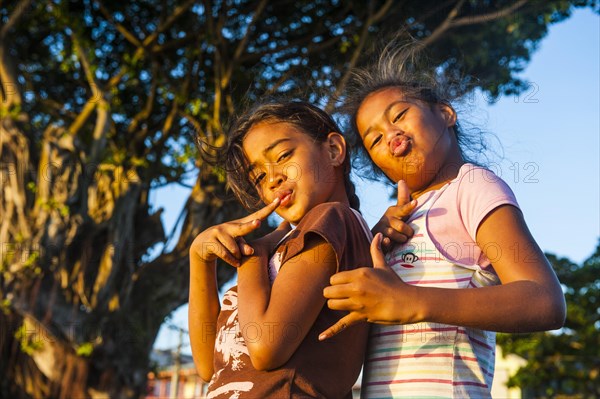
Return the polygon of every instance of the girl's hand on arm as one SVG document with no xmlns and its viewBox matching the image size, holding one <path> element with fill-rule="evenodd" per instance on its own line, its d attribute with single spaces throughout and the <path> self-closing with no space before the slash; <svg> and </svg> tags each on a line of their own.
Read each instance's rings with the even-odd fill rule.
<svg viewBox="0 0 600 399">
<path fill-rule="evenodd" d="M 275 200 L 261 209 L 243 218 L 224 223 L 209 228 L 198 235 L 194 240 L 191 246 L 190 255 L 196 257 L 203 262 L 213 262 L 218 258 L 235 267 L 239 267 L 242 256 L 248 256 L 253 254 L 254 250 L 251 246 L 247 244 L 243 237 L 260 227 L 261 221 L 269 216 L 278 206 L 280 201 L 277 197 Z"/>
<path fill-rule="evenodd" d="M 412 322 L 416 321 L 415 307 L 410 305 L 410 301 L 402 299 L 413 296 L 414 287 L 404 283 L 390 267 L 386 264 L 381 247 L 382 233 L 377 233 L 371 243 L 370 250 L 373 261 L 373 268 L 362 268 L 338 273 L 332 276 L 330 280 L 331 286 L 325 288 L 323 292 L 324 297 L 328 299 L 327 304 L 330 309 L 348 311 L 348 314 L 319 336 L 320 341 L 329 338 L 351 325 L 361 321 L 365 321 L 384 324 L 394 324 Z"/>
<path fill-rule="evenodd" d="M 239 266 L 242 254 L 247 255 L 255 251 L 240 237 L 251 232 L 260 226 L 260 221 L 268 216 L 277 208 L 279 201 L 277 200 L 254 213 L 244 218 L 209 228 L 197 236 L 191 246 L 189 251 L 190 263 L 189 320 L 190 339 L 193 357 L 199 375 L 205 381 L 209 381 L 213 373 L 213 357 L 216 334 L 216 322 L 220 308 L 216 278 L 216 259 L 220 258 L 234 266 Z"/>
<path fill-rule="evenodd" d="M 265 269 L 268 256 L 261 254 L 248 258 L 238 270 L 238 297 L 239 305 L 238 314 L 241 330 L 248 347 L 253 366 L 258 370 L 269 370 L 283 365 L 295 352 L 315 321 L 325 303 L 322 293 L 323 288 L 327 285 L 330 277 L 337 269 L 336 256 L 332 246 L 316 235 L 308 238 L 304 250 L 283 264 L 272 287 Z"/>
<path fill-rule="evenodd" d="M 384 238 L 382 243 L 384 250 L 391 248 L 393 243 L 405 243 L 414 233 L 413 229 L 405 222 L 412 212 L 417 204 L 416 200 L 410 200 L 410 192 L 408 187 L 404 180 L 398 181 L 397 196 L 397 204 L 389 207 L 379 221 L 372 229 L 373 236 L 379 233 L 383 234 Z"/>
<path fill-rule="evenodd" d="M 285 236 L 291 229 L 290 225 L 287 221 L 283 221 L 277 228 L 268 234 L 258 239 L 251 242 L 251 245 L 254 250 L 254 255 L 267 255 L 272 253 L 276 248 L 278 244 Z"/>
<path fill-rule="evenodd" d="M 332 276 L 331 285 L 324 290 L 325 297 L 329 299 L 328 306 L 333 309 L 351 311 L 348 315 L 322 334 L 322 340 L 342 330 L 346 326 L 362 320 L 383 324 L 404 324 L 424 321 L 449 324 L 501 332 L 530 332 L 562 328 L 566 314 L 564 296 L 559 282 L 548 261 L 528 230 L 520 210 L 510 205 L 504 205 L 493 210 L 481 223 L 477 232 L 477 243 L 490 260 L 502 284 L 474 289 L 454 289 L 412 286 L 402 282 L 392 270 L 381 268 L 384 264 L 381 252 L 371 247 L 375 268 L 371 269 L 365 268 L 340 273 Z"/>
</svg>

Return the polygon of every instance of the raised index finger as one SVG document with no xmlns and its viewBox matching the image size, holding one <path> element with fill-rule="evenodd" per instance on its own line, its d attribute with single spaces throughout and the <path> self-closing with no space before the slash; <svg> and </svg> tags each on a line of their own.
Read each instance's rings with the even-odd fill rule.
<svg viewBox="0 0 600 399">
<path fill-rule="evenodd" d="M 245 222 L 259 219 L 260 220 L 264 219 L 274 212 L 277 207 L 278 207 L 280 202 L 280 198 L 276 198 L 275 200 L 268 204 L 264 207 L 253 213 L 241 219 L 240 218 L 240 222 Z"/>
<path fill-rule="evenodd" d="M 373 262 L 374 268 L 382 268 L 386 269 L 389 268 L 386 262 L 381 248 L 381 243 L 383 236 L 381 233 L 377 233 L 374 238 L 370 246 L 370 252 Z"/>
<path fill-rule="evenodd" d="M 404 180 L 400 180 L 397 184 L 397 206 L 401 206 L 410 202 L 410 190 L 408 186 Z"/>
</svg>

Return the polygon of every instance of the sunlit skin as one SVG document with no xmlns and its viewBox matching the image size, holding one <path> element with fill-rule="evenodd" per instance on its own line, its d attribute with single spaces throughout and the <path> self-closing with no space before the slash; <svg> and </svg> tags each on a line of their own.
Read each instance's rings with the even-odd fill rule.
<svg viewBox="0 0 600 399">
<path fill-rule="evenodd" d="M 456 113 L 450 106 L 442 104 L 431 105 L 404 97 L 400 89 L 391 87 L 370 94 L 365 100 L 357 113 L 356 124 L 364 145 L 373 161 L 386 175 L 392 182 L 405 181 L 414 199 L 426 191 L 434 189 L 455 177 L 463 161 L 453 128 L 456 123 Z"/>
<path fill-rule="evenodd" d="M 254 249 L 241 238 L 259 227 L 262 220 L 266 219 L 279 205 L 278 199 L 258 211 L 243 218 L 219 225 L 206 230 L 197 236 L 190 247 L 190 273 L 189 318 L 190 340 L 194 361 L 199 375 L 203 380 L 208 382 L 213 374 L 213 359 L 216 334 L 216 322 L 220 308 L 216 278 L 216 259 L 220 258 L 234 266 L 240 266 L 242 257 L 254 254 Z M 279 239 L 290 227 L 285 225 L 276 231 L 278 235 L 272 239 Z"/>
<path fill-rule="evenodd" d="M 207 381 L 213 376 L 213 358 L 215 339 L 215 326 L 219 310 L 219 302 L 216 284 L 216 259 L 220 258 L 238 268 L 238 316 L 242 333 L 255 330 L 243 328 L 247 324 L 270 326 L 272 339 L 259 340 L 244 336 L 253 366 L 258 370 L 270 370 L 286 363 L 299 346 L 325 304 L 322 294 L 337 266 L 332 246 L 316 236 L 307 239 L 304 250 L 293 258 L 294 267 L 282 267 L 272 286 L 266 272 L 268 254 L 290 228 L 288 222 L 297 223 L 315 206 L 325 202 L 349 203 L 344 186 L 344 160 L 346 156 L 345 141 L 339 133 L 331 132 L 323 143 L 319 143 L 292 125 L 285 123 L 260 123 L 250 129 L 242 143 L 248 162 L 252 166 L 248 178 L 255 186 L 266 206 L 253 214 L 241 219 L 209 228 L 197 236 L 190 249 L 190 300 L 189 311 L 190 337 L 194 361 L 201 378 Z M 273 233 L 249 244 L 242 238 L 256 229 L 265 218 L 275 211 L 286 221 Z M 278 326 L 295 325 L 301 333 L 292 337 L 277 330 Z"/>
<path fill-rule="evenodd" d="M 338 160 L 331 162 L 332 145 L 337 145 L 344 139 L 338 134 L 333 132 L 330 136 L 331 142 L 319 143 L 293 125 L 286 123 L 274 123 L 264 122 L 253 127 L 244 138 L 243 148 L 251 166 L 250 177 L 264 203 L 268 203 L 280 197 L 281 203 L 276 212 L 284 219 L 296 225 L 306 213 L 316 205 L 325 202 L 348 202 L 343 185 L 343 177 L 337 169 L 342 163 Z M 334 146 L 333 150 L 338 151 Z"/>
<path fill-rule="evenodd" d="M 450 289 L 415 286 L 404 283 L 385 262 L 381 250 L 382 235 L 377 234 L 370 249 L 375 268 L 362 268 L 335 274 L 324 292 L 331 309 L 351 312 L 322 334 L 320 339 L 327 339 L 353 323 L 367 321 L 384 324 L 405 324 L 427 321 L 504 332 L 526 332 L 561 328 L 565 318 L 565 303 L 560 285 L 550 265 L 529 231 L 520 210 L 510 205 L 502 205 L 490 212 L 480 224 L 476 233 L 476 242 L 488 258 L 493 260 L 492 266 L 501 280 L 502 285 L 471 289 Z M 406 219 L 410 196 L 417 198 L 425 192 L 439 188 L 454 177 L 463 161 L 452 126 L 456 123 L 456 115 L 450 106 L 439 104 L 427 104 L 407 99 L 399 88 L 384 88 L 367 96 L 358 110 L 356 123 L 363 142 L 374 163 L 393 181 L 400 181 L 398 190 L 407 190 L 400 195 L 394 210 L 385 213 L 402 221 Z M 380 229 L 394 228 L 382 218 Z"/>
</svg>

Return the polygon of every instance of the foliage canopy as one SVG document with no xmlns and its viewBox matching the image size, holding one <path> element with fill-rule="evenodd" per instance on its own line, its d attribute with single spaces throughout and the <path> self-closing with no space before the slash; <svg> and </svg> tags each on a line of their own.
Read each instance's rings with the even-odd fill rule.
<svg viewBox="0 0 600 399">
<path fill-rule="evenodd" d="M 522 69 L 551 24 L 567 18 L 575 7 L 597 7 L 595 0 L 499 1 L 287 0 L 19 0 L 0 7 L 0 215 L 0 277 L 1 311 L 0 353 L 1 395 L 13 397 L 86 397 L 95 392 L 117 397 L 137 397 L 144 387 L 150 349 L 164 317 L 187 300 L 187 250 L 193 237 L 207 226 L 240 216 L 243 210 L 227 198 L 221 174 L 196 159 L 193 140 L 196 135 L 217 146 L 225 140 L 224 125 L 240 106 L 266 95 L 279 94 L 310 99 L 332 110 L 332 94 L 342 92 L 349 69 L 364 62 L 377 39 L 402 29 L 421 41 L 431 55 L 432 66 L 447 75 L 496 95 L 517 91 L 524 85 L 515 75 Z M 189 184 L 193 187 L 180 218 L 181 232 L 174 247 L 150 258 L 150 250 L 163 247 L 170 234 L 165 234 L 159 213 L 148 200 L 153 189 L 168 184 Z M 222 268 L 221 282 L 231 277 L 230 269 Z"/>
<path fill-rule="evenodd" d="M 546 398 L 561 396 L 591 398 L 600 396 L 600 244 L 591 256 L 579 266 L 566 258 L 559 258 L 552 254 L 546 254 L 564 288 L 567 307 L 567 317 L 564 328 L 557 332 L 542 332 L 531 334 L 514 335 L 500 334 L 498 340 L 504 353 L 513 353 L 526 359 L 527 363 L 509 381 L 509 385 L 522 387 L 527 397 Z"/>
</svg>

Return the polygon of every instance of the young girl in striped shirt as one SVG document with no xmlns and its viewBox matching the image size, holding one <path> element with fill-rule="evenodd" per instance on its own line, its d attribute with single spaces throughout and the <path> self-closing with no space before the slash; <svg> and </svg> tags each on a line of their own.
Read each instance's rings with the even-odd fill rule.
<svg viewBox="0 0 600 399">
<path fill-rule="evenodd" d="M 507 184 L 490 171 L 469 162 L 464 154 L 464 138 L 459 128 L 457 114 L 435 80 L 424 75 L 422 69 L 415 80 L 412 50 L 391 45 L 386 48 L 375 65 L 356 72 L 345 99 L 350 112 L 353 130 L 376 169 L 393 182 L 398 182 L 398 204 L 389 208 L 373 230 L 377 232 L 371 250 L 375 267 L 342 272 L 332 276 L 324 294 L 331 309 L 351 311 L 348 315 L 321 334 L 320 339 L 327 339 L 355 322 L 366 320 L 373 323 L 362 385 L 362 398 L 438 397 L 443 398 L 490 397 L 495 361 L 495 332 L 526 332 L 561 328 L 565 318 L 565 302 L 559 283 L 548 261 L 530 233 L 514 196 Z M 380 247 L 383 239 L 399 242 L 384 257 Z"/>
</svg>

